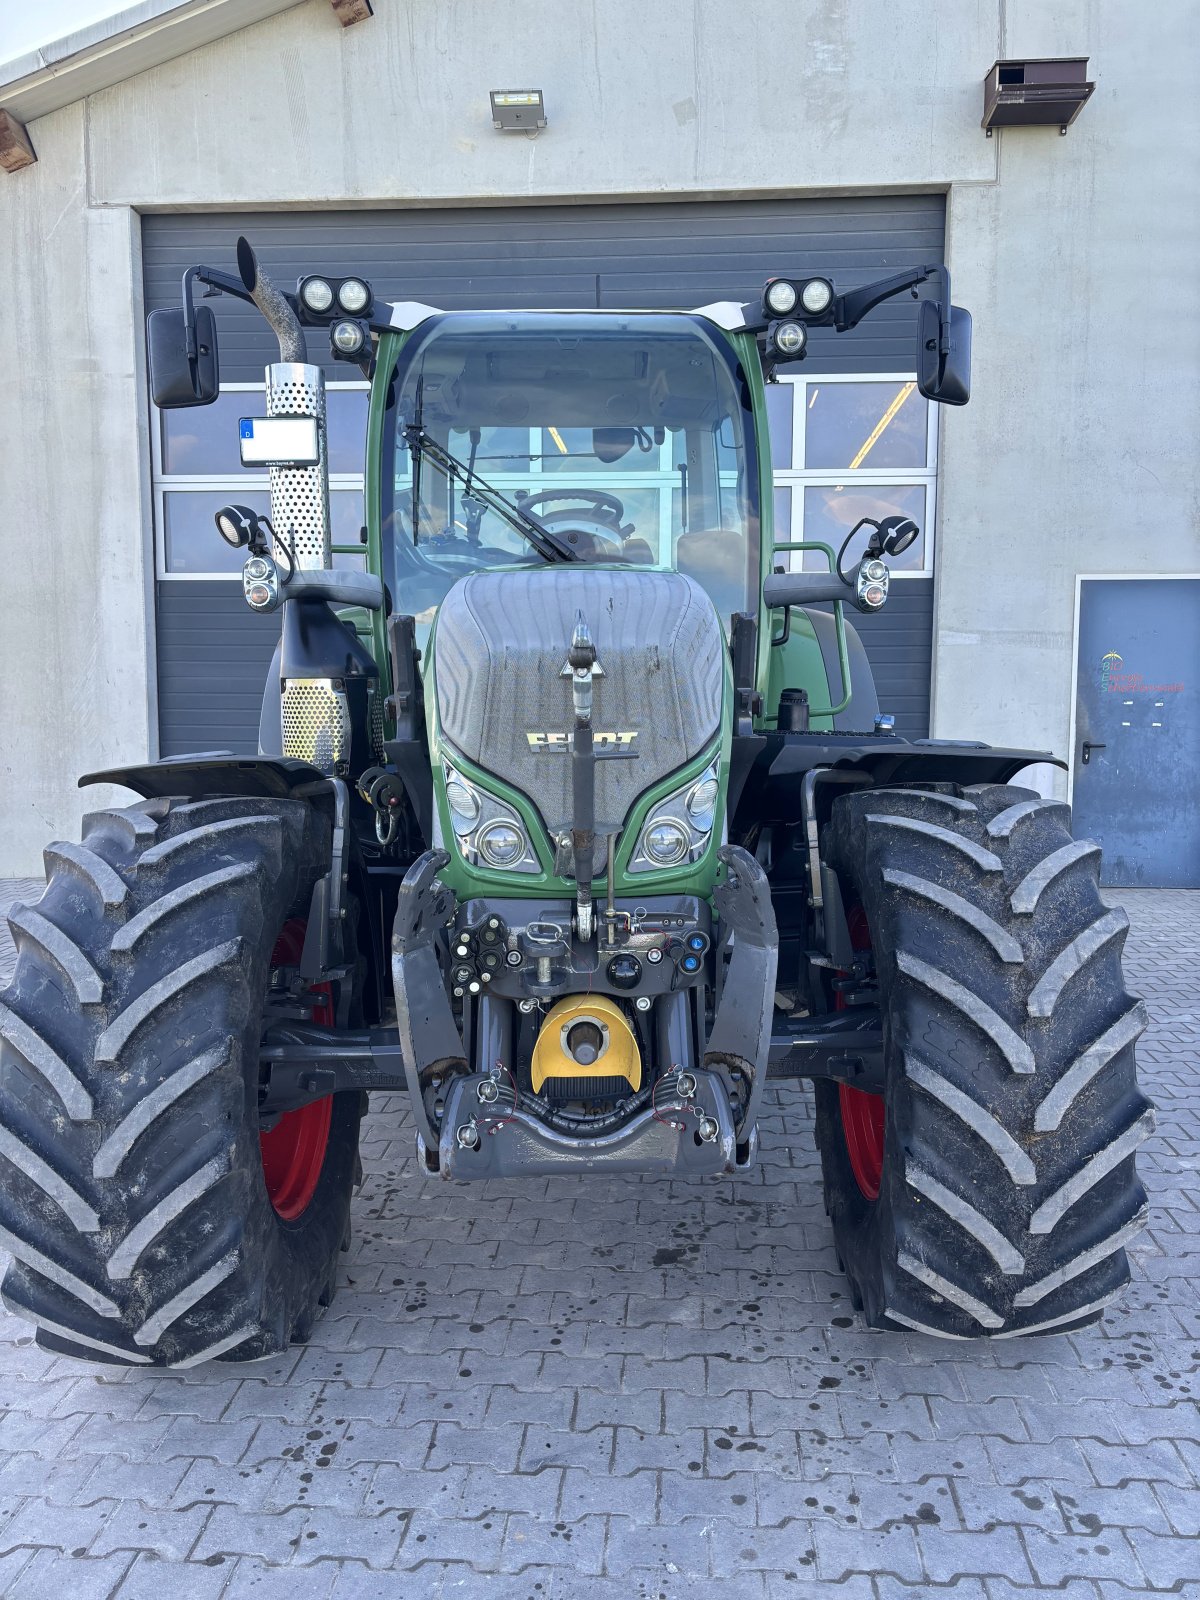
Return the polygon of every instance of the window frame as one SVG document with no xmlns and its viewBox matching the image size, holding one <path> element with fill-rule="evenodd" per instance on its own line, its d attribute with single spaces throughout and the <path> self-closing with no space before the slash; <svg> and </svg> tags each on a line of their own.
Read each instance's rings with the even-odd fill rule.
<svg viewBox="0 0 1200 1600">
<path fill-rule="evenodd" d="M 803 540 L 804 488 L 809 487 L 827 488 L 841 484 L 923 486 L 925 490 L 925 517 L 922 567 L 915 569 L 893 569 L 892 581 L 932 579 L 936 566 L 937 491 L 940 407 L 927 400 L 926 460 L 922 468 L 902 468 L 810 469 L 805 466 L 805 420 L 809 387 L 831 384 L 861 383 L 916 384 L 915 372 L 850 372 L 826 373 L 805 371 L 778 374 L 778 382 L 793 389 L 792 416 L 791 467 L 772 467 L 773 488 L 790 490 L 790 528 L 775 527 L 776 543 Z M 788 567 L 802 559 L 800 552 L 789 552 Z"/>
<path fill-rule="evenodd" d="M 185 572 L 169 571 L 167 565 L 165 501 L 167 493 L 219 493 L 236 502 L 246 492 L 269 493 L 269 473 L 245 471 L 237 474 L 171 474 L 164 471 L 164 446 L 165 412 L 153 410 L 150 429 L 154 528 L 155 581 L 184 582 L 226 581 L 241 584 L 241 569 Z M 365 497 L 365 473 L 330 473 L 330 493 L 350 491 Z M 243 393 L 260 396 L 265 406 L 265 385 L 260 382 L 225 382 L 220 385 L 220 393 Z M 371 384 L 364 380 L 340 380 L 327 380 L 326 391 L 357 391 L 369 393 Z M 360 549 L 365 557 L 366 548 L 337 545 L 335 549 L 355 553 Z M 213 541 L 219 537 L 214 526 Z"/>
</svg>

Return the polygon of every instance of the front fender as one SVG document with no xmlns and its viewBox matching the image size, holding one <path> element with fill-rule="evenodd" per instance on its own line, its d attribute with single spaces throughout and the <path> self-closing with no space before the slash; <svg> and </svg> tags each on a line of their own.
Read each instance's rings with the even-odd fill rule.
<svg viewBox="0 0 1200 1600">
<path fill-rule="evenodd" d="M 313 792 L 312 786 L 328 789 L 328 777 L 304 761 L 281 757 L 237 757 L 226 751 L 175 757 L 85 774 L 77 781 L 80 788 L 95 784 L 110 784 L 125 787 L 146 798 L 184 796 L 191 798 L 244 795 L 281 799 L 300 798 Z"/>
</svg>

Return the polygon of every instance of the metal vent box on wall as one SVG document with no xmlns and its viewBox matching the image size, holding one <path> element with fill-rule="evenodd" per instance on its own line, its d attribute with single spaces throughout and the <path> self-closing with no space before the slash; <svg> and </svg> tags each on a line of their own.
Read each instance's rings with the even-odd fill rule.
<svg viewBox="0 0 1200 1600">
<path fill-rule="evenodd" d="M 1063 134 L 1093 92 L 1096 85 L 1086 79 L 1088 57 L 1027 60 L 1005 60 L 995 62 L 984 80 L 984 112 L 982 124 L 990 137 L 993 128 L 1008 126 L 1058 126 Z"/>
</svg>

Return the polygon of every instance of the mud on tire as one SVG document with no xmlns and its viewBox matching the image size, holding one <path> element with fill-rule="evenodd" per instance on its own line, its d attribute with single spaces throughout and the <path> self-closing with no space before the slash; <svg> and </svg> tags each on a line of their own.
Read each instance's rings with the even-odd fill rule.
<svg viewBox="0 0 1200 1600">
<path fill-rule="evenodd" d="M 93 1360 L 185 1367 L 212 1358 L 255 1360 L 306 1338 L 322 1304 L 332 1296 L 338 1252 L 346 1234 L 361 1111 L 359 1094 L 334 1096 L 328 1142 L 311 1201 L 293 1222 L 278 1216 L 268 1196 L 260 1151 L 257 1101 L 259 1036 L 272 952 L 287 917 L 306 914 L 313 881 L 328 867 L 329 824 L 318 812 L 299 802 L 243 799 L 157 800 L 85 818 L 82 844 L 53 844 L 45 853 L 49 884 L 37 905 L 16 908 L 9 919 L 18 954 L 13 982 L 0 998 L 0 1244 L 15 1258 L 2 1284 L 5 1304 L 36 1325 L 39 1344 Z"/>
<path fill-rule="evenodd" d="M 837 1250 L 868 1323 L 967 1338 L 1070 1330 L 1094 1321 L 1129 1279 L 1125 1246 L 1145 1222 L 1146 1203 L 1133 1152 L 1153 1127 L 1153 1110 L 1135 1081 L 1134 1042 L 1147 1023 L 1143 1007 L 1126 992 L 1120 965 L 1128 918 L 1100 898 L 1097 845 L 1070 839 L 1068 807 L 1015 787 L 989 785 L 943 793 L 908 790 L 863 792 L 836 800 L 824 849 L 850 904 L 860 904 L 869 926 L 883 1014 L 886 1078 L 883 1168 L 877 1200 L 869 1199 L 853 1175 L 836 1084 L 817 1085 L 817 1134 Z"/>
</svg>

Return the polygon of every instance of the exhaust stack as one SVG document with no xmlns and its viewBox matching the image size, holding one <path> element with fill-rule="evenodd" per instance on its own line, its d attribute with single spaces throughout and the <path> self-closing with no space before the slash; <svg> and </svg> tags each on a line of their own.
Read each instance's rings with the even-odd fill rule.
<svg viewBox="0 0 1200 1600">
<path fill-rule="evenodd" d="M 321 369 L 308 361 L 303 327 L 287 299 L 260 268 L 255 251 L 243 236 L 237 242 L 237 264 L 244 287 L 275 333 L 280 347 L 280 361 L 265 368 L 266 410 L 269 417 L 312 417 L 318 421 L 319 461 L 314 467 L 270 466 L 271 519 L 277 535 L 277 549 L 285 532 L 295 553 L 296 565 L 301 570 L 323 570 L 332 566 L 328 473 L 325 380 Z M 286 548 L 282 559 L 290 558 Z"/>
</svg>

